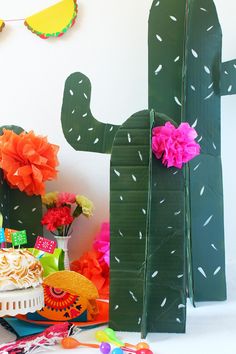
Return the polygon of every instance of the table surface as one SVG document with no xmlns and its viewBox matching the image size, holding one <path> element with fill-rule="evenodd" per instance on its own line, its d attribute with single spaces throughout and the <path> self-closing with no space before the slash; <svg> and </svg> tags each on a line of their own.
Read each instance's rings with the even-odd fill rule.
<svg viewBox="0 0 236 354">
<path fill-rule="evenodd" d="M 228 291 L 228 299 L 226 302 L 202 303 L 198 304 L 197 308 L 193 308 L 189 303 L 187 309 L 187 330 L 186 334 L 161 334 L 157 333 L 148 335 L 147 340 L 154 354 L 208 354 L 220 354 L 224 353 L 231 354 L 236 354 L 235 344 L 236 330 L 236 263 L 230 267 L 230 272 L 228 272 L 228 279 L 227 283 Z M 71 354 L 84 354 L 101 353 L 96 349 L 92 349 L 81 347 L 76 349 L 66 350 L 61 349 L 59 345 L 41 353 L 47 354 L 52 353 L 62 354 L 67 352 Z M 117 332 L 118 337 L 123 341 L 137 344 L 141 339 L 138 333 Z M 96 343 L 94 336 L 96 329 L 83 331 L 76 336 L 81 342 Z"/>
</svg>

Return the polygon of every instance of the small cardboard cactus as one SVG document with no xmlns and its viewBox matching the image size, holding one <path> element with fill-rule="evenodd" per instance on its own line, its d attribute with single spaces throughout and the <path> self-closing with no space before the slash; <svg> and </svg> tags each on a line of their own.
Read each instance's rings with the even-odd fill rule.
<svg viewBox="0 0 236 354">
<path fill-rule="evenodd" d="M 4 178 L 3 172 L 0 168 L 0 212 L 3 216 L 3 228 L 9 228 L 19 230 L 26 230 L 27 234 L 27 247 L 31 247 L 34 246 L 37 236 L 42 234 L 41 217 L 42 219 L 42 208 L 41 197 L 37 196 L 29 196 L 22 192 L 17 189 L 12 189 L 8 184 Z M 8 125 L 0 128 L 0 134 L 2 133 L 2 129 L 4 128 L 12 130 L 18 134 L 24 130 L 20 127 Z"/>
<path fill-rule="evenodd" d="M 186 295 L 190 296 L 193 301 L 222 300 L 226 298 L 223 218 L 223 200 L 220 151 L 220 96 L 236 93 L 234 82 L 236 78 L 236 60 L 221 64 L 221 31 L 213 0 L 155 0 L 152 5 L 149 21 L 149 112 L 140 112 L 128 119 L 121 127 L 100 123 L 91 115 L 89 104 L 91 90 L 89 80 L 82 73 L 74 73 L 66 80 L 62 110 L 62 125 L 64 134 L 68 142 L 77 150 L 111 153 L 111 278 L 110 321 L 113 329 L 141 331 L 143 337 L 149 332 L 184 332 L 186 315 Z M 188 122 L 197 129 L 199 136 L 198 141 L 201 145 L 201 155 L 182 170 L 168 169 L 150 155 L 150 130 L 154 121 L 154 125 L 163 124 L 162 115 L 154 112 L 163 112 L 179 124 L 184 121 Z"/>
</svg>

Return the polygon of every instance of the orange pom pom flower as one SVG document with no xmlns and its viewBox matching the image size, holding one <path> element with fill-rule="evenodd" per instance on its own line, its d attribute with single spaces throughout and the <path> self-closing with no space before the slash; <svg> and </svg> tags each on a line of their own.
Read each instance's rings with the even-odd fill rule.
<svg viewBox="0 0 236 354">
<path fill-rule="evenodd" d="M 17 188 L 21 191 L 25 192 L 28 195 L 41 195 L 45 193 L 45 181 L 56 179 L 57 173 L 56 168 L 58 164 L 57 153 L 60 147 L 49 143 L 46 137 L 36 136 L 33 131 L 20 133 L 19 135 L 10 130 L 4 129 L 3 133 L 0 137 L 0 167 L 3 170 L 5 179 L 12 188 Z"/>
</svg>

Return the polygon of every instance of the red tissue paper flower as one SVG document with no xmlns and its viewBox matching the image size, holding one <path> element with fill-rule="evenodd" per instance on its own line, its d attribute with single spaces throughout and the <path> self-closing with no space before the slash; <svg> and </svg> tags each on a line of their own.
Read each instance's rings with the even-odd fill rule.
<svg viewBox="0 0 236 354">
<path fill-rule="evenodd" d="M 3 133 L 0 137 L 0 168 L 2 168 L 6 180 L 12 188 L 17 188 L 29 195 L 41 195 L 45 193 L 45 181 L 52 180 L 57 177 L 57 172 L 56 168 L 58 164 L 57 154 L 59 147 L 48 142 L 46 137 L 36 136 L 33 131 L 28 133 L 24 132 L 17 134 L 11 130 L 3 129 Z"/>
<path fill-rule="evenodd" d="M 49 231 L 55 231 L 59 228 L 64 226 L 62 225 L 70 225 L 73 221 L 74 220 L 71 214 L 71 209 L 67 206 L 62 206 L 64 207 L 59 207 L 49 208 L 42 218 L 41 223 L 46 226 Z"/>
<path fill-rule="evenodd" d="M 196 156 L 200 154 L 200 145 L 194 140 L 197 136 L 197 132 L 187 123 L 181 123 L 179 127 L 177 128 L 168 121 L 164 126 L 160 126 L 156 127 L 152 130 L 152 148 L 153 152 L 158 159 L 162 159 L 162 163 L 168 167 L 168 168 L 173 166 L 178 168 L 182 168 L 183 163 L 186 163 L 192 159 Z"/>
<path fill-rule="evenodd" d="M 108 222 L 104 222 L 99 233 L 96 237 L 93 246 L 94 250 L 84 253 L 79 259 L 72 262 L 71 265 L 71 269 L 83 275 L 92 281 L 97 288 L 99 293 L 100 298 L 107 299 L 109 298 L 109 287 L 110 281 L 109 277 L 110 271 L 109 263 L 110 253 L 110 226 Z"/>
</svg>

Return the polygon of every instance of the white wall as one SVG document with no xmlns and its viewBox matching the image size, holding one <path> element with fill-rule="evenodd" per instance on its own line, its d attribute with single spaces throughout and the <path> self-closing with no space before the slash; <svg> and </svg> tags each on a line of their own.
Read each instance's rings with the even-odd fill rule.
<svg viewBox="0 0 236 354">
<path fill-rule="evenodd" d="M 57 181 L 47 183 L 47 190 L 59 190 L 85 194 L 93 200 L 96 207 L 93 219 L 81 219 L 70 243 L 70 253 L 73 258 L 88 248 L 94 234 L 99 228 L 99 224 L 109 216 L 108 206 L 109 196 L 109 156 L 75 151 L 68 144 L 63 136 L 60 124 L 60 113 L 64 83 L 67 76 L 74 71 L 82 71 L 92 80 L 92 111 L 99 120 L 120 124 L 133 113 L 147 107 L 147 40 L 148 12 L 153 0 L 80 0 L 78 19 L 75 26 L 60 39 L 43 40 L 29 32 L 22 22 L 8 22 L 0 37 L 0 123 L 21 125 L 27 130 L 33 129 L 36 133 L 48 136 L 50 142 L 60 145 L 60 173 Z M 225 213 L 227 260 L 232 260 L 236 253 L 236 243 L 235 239 L 236 219 L 233 206 L 236 202 L 236 190 L 234 186 L 235 165 L 234 145 L 236 126 L 236 96 L 222 98 L 222 132 L 225 196 Z M 234 13 L 236 8 L 235 0 L 216 0 L 224 35 L 223 60 L 236 59 L 236 32 L 233 27 L 235 23 Z M 58 1 L 56 0 L 0 0 L 0 18 L 23 18 Z"/>
</svg>

